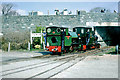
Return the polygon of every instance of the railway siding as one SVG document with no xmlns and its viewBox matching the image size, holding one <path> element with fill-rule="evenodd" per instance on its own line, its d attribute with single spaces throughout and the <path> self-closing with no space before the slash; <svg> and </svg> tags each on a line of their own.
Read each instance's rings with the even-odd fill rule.
<svg viewBox="0 0 120 80">
<path fill-rule="evenodd" d="M 104 54 L 105 53 L 111 52 L 111 49 L 114 47 L 105 47 L 103 48 L 93 50 L 89 50 L 85 52 L 75 52 L 74 54 L 74 52 L 70 54 L 65 54 L 61 56 L 49 56 L 51 55 L 47 56 L 39 57 L 33 59 L 29 61 L 24 61 L 13 63 L 7 65 L 3 65 L 3 69 L 2 73 L 3 71 L 2 77 L 5 78 L 26 78 L 27 80 L 31 80 L 33 78 L 46 78 L 50 79 L 48 78 L 60 77 L 60 75 L 64 75 L 62 73 L 68 74 L 66 75 L 66 76 L 65 75 L 61 77 L 65 77 L 67 78 L 68 77 L 67 75 L 71 74 L 71 76 L 71 77 L 75 77 L 75 74 L 72 74 L 71 73 L 73 72 L 71 72 L 67 70 L 71 70 L 75 67 L 77 70 L 74 70 L 73 73 L 76 73 L 78 72 L 79 74 L 78 70 L 83 73 L 83 70 L 80 70 L 79 69 L 78 64 L 81 66 L 81 65 L 85 67 L 82 69 L 87 68 L 88 68 L 88 73 L 90 68 L 91 70 L 91 67 L 86 67 L 83 65 L 82 64 L 83 61 L 88 64 L 89 62 L 89 66 L 91 62 L 91 66 L 92 66 L 97 65 L 97 63 L 94 63 L 95 62 L 97 62 L 93 60 L 98 60 L 98 61 L 100 64 L 101 66 L 101 63 L 99 61 L 99 58 L 97 56 L 102 53 Z M 117 66 L 116 69 L 113 69 L 113 67 L 109 68 L 114 71 L 116 71 L 113 73 L 115 73 L 114 77 L 116 77 L 116 72 Z M 89 57 L 88 56 L 94 57 L 89 61 Z M 106 63 L 109 65 L 110 65 L 107 61 L 103 64 L 107 64 Z M 96 66 L 99 67 L 98 69 L 104 68 L 102 67 Z M 100 58 L 100 60 L 101 61 L 105 61 L 103 60 L 102 59 L 102 58 Z M 116 63 L 111 64 L 116 66 Z M 109 75 L 113 74 L 108 70 L 111 74 Z M 98 68 L 94 69 L 97 70 L 97 69 Z M 106 69 L 105 67 L 104 71 Z M 77 77 L 79 76 L 77 75 L 76 75 Z M 83 75 L 85 78 L 84 74 Z M 95 64 L 93 65 L 93 64 L 93 63 Z M 83 67 L 79 67 L 81 68 Z M 66 71 L 67 71 L 68 71 L 67 73 Z M 96 76 L 98 76 L 97 74 Z M 101 57 L 103 56 L 100 56 Z"/>
</svg>

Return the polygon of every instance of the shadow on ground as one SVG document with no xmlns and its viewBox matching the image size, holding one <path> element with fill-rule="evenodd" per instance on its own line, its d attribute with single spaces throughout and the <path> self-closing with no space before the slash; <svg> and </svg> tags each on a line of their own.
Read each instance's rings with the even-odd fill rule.
<svg viewBox="0 0 120 80">
<path fill-rule="evenodd" d="M 51 52 L 47 52 L 43 51 L 44 52 L 37 52 L 35 53 L 40 53 L 44 55 L 53 54 Z"/>
<path fill-rule="evenodd" d="M 107 54 L 116 55 L 118 54 L 115 52 L 110 52 Z M 120 54 L 119 53 L 119 55 L 120 55 Z"/>
</svg>

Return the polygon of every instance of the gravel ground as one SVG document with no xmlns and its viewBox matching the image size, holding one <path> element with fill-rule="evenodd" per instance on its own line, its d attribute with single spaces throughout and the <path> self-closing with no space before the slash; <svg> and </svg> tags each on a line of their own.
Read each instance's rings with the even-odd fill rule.
<svg viewBox="0 0 120 80">
<path fill-rule="evenodd" d="M 118 78 L 118 55 L 111 55 L 107 54 L 109 55 L 99 56 L 90 56 L 85 59 L 82 61 L 81 61 L 75 65 L 65 71 L 61 72 L 63 73 L 58 74 L 51 78 Z"/>
<path fill-rule="evenodd" d="M 53 76 L 52 78 L 118 78 L 118 55 L 117 55 L 105 54 L 107 55 L 99 56 L 97 55 L 93 56 L 89 56 L 83 60 L 79 62 L 73 66 L 64 71 Z M 61 62 L 58 61 L 57 63 L 48 65 L 43 67 L 39 67 L 25 71 L 9 75 L 5 76 L 6 77 L 17 77 L 15 78 L 19 77 L 19 78 L 21 77 L 25 78 L 29 77 L 38 73 L 40 73 L 40 71 L 43 71 L 47 69 L 55 66 L 61 63 Z M 24 52 L 18 52 L 20 53 L 10 52 L 12 53 L 8 53 L 0 54 L 1 55 L 3 60 L 4 60 L 22 57 L 28 58 L 30 57 L 43 55 L 41 53 L 37 53 L 31 52 L 32 53 Z M 2 68 L 4 70 L 15 68 L 22 66 L 34 64 L 44 61 L 48 60 L 49 62 L 49 58 L 44 60 L 39 59 L 35 59 L 28 61 L 24 61 L 13 63 L 8 64 L 10 65 L 4 65 L 0 66 L 0 69 Z M 63 67 L 70 65 L 68 64 L 62 67 L 59 67 L 59 68 L 48 72 L 48 74 L 44 74 L 36 77 L 34 78 L 42 78 L 46 77 L 45 78 L 53 73 L 57 72 L 59 70 L 65 68 Z M 41 64 L 37 64 L 39 65 L 43 65 Z M 37 66 L 37 65 L 33 65 L 33 66 Z M 25 69 L 27 69 L 26 66 Z M 2 72 L 2 70 L 0 70 L 0 71 Z M 31 67 L 30 65 L 29 67 Z M 21 68 L 20 69 L 21 71 Z"/>
<path fill-rule="evenodd" d="M 20 52 L 12 51 L 14 52 L 10 51 L 12 52 L 3 52 L 0 54 L 1 58 L 0 56 L 0 62 L 3 61 L 14 59 L 21 58 L 28 58 L 40 56 L 45 55 L 43 53 L 49 54 L 51 52 L 44 52 L 46 51 L 42 52 L 38 52 L 40 51 L 34 52 L 36 51 L 31 52 L 27 51 L 29 52 Z"/>
</svg>

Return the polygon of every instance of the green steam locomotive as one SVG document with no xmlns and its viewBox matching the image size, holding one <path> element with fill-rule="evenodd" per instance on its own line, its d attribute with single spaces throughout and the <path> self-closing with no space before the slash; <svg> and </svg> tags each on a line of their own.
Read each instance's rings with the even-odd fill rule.
<svg viewBox="0 0 120 80">
<path fill-rule="evenodd" d="M 49 26 L 51 27 L 47 27 L 46 30 L 46 50 L 52 52 L 53 54 L 58 53 L 61 55 L 61 53 L 65 53 L 75 51 L 82 51 L 80 50 L 86 51 L 88 49 L 100 48 L 100 44 L 97 41 L 98 37 L 95 35 L 95 31 L 94 30 L 93 32 L 91 27 L 75 27 L 74 26 L 73 31 L 69 31 L 69 29 L 64 27 Z"/>
</svg>

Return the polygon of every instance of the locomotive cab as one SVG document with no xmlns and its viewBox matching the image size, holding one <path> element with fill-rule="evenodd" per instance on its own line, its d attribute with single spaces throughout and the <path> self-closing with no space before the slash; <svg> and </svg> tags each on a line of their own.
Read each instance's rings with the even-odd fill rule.
<svg viewBox="0 0 120 80">
<path fill-rule="evenodd" d="M 88 49 L 93 49 L 101 47 L 100 46 L 100 45 L 97 41 L 98 37 L 95 35 L 95 31 L 92 31 L 92 27 L 88 27 L 84 28 L 86 29 L 86 45 Z"/>
<path fill-rule="evenodd" d="M 86 31 L 85 27 L 74 27 L 73 30 L 74 33 L 75 31 L 78 36 L 79 49 L 80 50 L 86 51 L 84 50 L 86 50 Z"/>
</svg>

